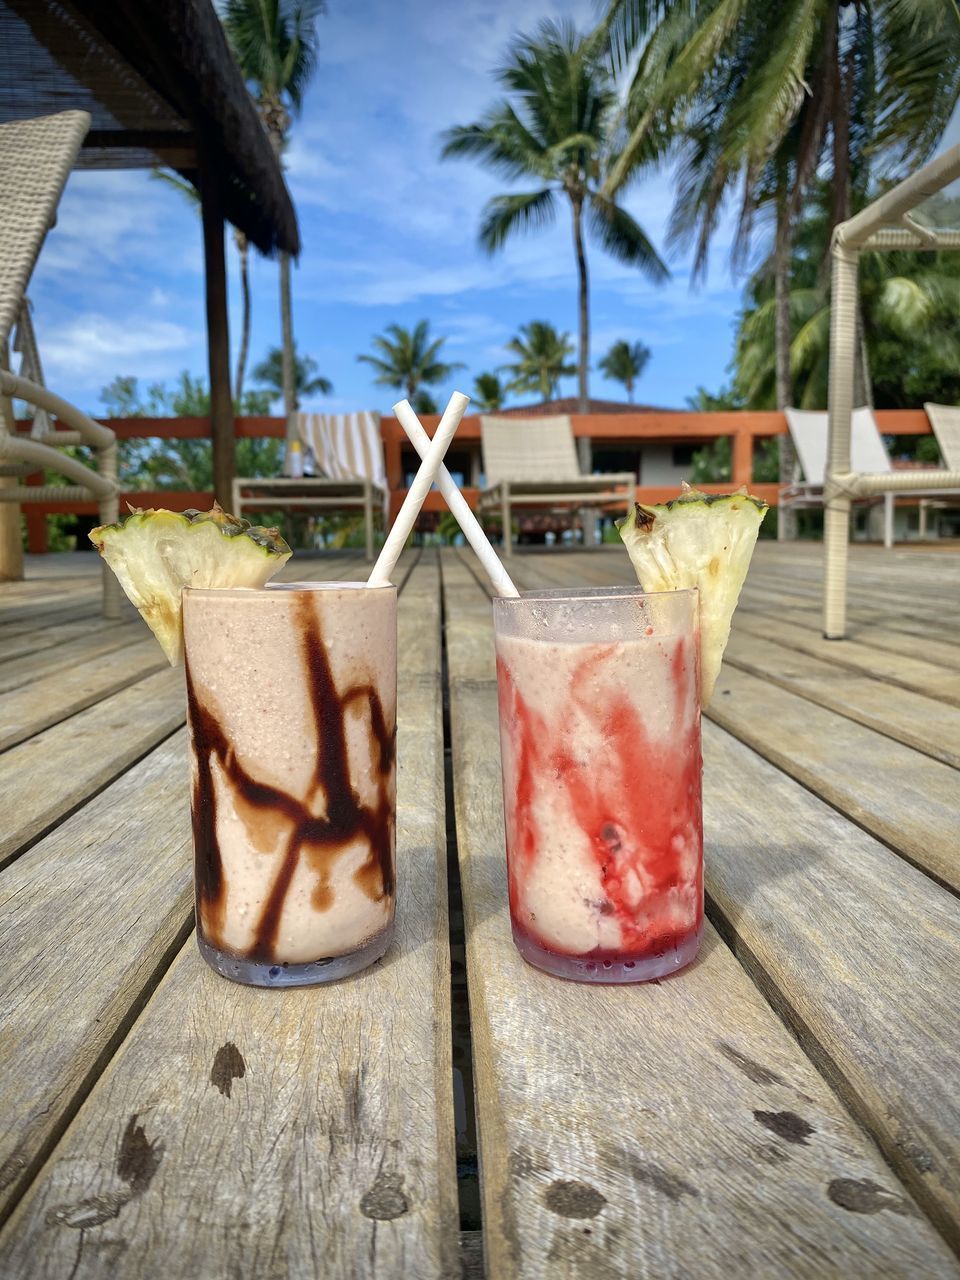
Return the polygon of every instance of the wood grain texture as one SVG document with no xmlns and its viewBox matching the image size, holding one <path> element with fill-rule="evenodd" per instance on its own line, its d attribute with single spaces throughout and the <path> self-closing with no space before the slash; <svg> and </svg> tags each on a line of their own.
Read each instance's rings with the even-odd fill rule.
<svg viewBox="0 0 960 1280">
<path fill-rule="evenodd" d="M 488 606 L 477 584 L 476 637 L 452 628 L 453 605 L 446 602 L 456 814 L 466 923 L 488 1275 L 510 1277 L 800 1276 L 875 1277 L 960 1274 L 954 1258 L 718 937 L 709 928 L 700 960 L 681 977 L 640 987 L 598 988 L 555 980 L 524 964 L 512 944 L 507 910 L 495 681 L 480 673 L 480 647 L 493 648 Z M 467 585 L 454 557 L 443 557 L 445 586 L 450 562 L 460 609 L 467 608 Z"/>
<path fill-rule="evenodd" d="M 163 669 L 168 663 L 156 641 L 149 634 L 109 656 L 108 662 L 95 661 L 59 670 L 0 696 L 0 751 L 4 751 L 52 725 L 64 720 L 96 702 Z"/>
<path fill-rule="evenodd" d="M 960 1248 L 960 1102 L 958 1098 L 958 1028 L 960 1024 L 960 901 L 729 736 L 709 724 L 704 735 L 705 822 L 708 835 L 707 891 L 741 955 L 776 1004 L 780 1005 L 836 1086 L 881 1145 L 885 1155 L 956 1248 Z"/>
<path fill-rule="evenodd" d="M 869 675 L 895 685 L 944 700 L 960 707 L 960 668 L 951 670 L 918 656 L 912 657 L 876 648 L 860 640 L 828 640 L 808 626 L 784 621 L 777 617 L 775 604 L 770 614 L 760 614 L 746 611 L 737 618 L 738 629 L 782 644 L 860 674 Z M 917 654 L 922 653 L 922 644 L 917 644 Z"/>
<path fill-rule="evenodd" d="M 214 1277 L 339 1276 L 455 1277 L 459 1275 L 450 1026 L 438 577 L 435 555 L 424 556 L 401 595 L 398 760 L 398 935 L 383 962 L 344 982 L 300 991 L 262 991 L 231 984 L 206 969 L 191 937 L 0 1238 L 0 1271 L 6 1277 L 70 1274 L 76 1277 L 171 1275 Z"/>
<path fill-rule="evenodd" d="M 955 889 L 960 889 L 960 776 L 953 768 L 745 672 L 723 666 L 708 714 L 710 718 L 873 834 Z"/>
<path fill-rule="evenodd" d="M 151 987 L 171 947 L 183 936 L 192 908 L 185 730 L 171 738 L 0 874 L 0 1086 L 5 1124 L 0 1144 L 0 1218 L 8 1210 L 61 1128 L 144 991 Z"/>
<path fill-rule="evenodd" d="M 960 766 L 960 708 L 866 676 L 862 676 L 801 652 L 751 634 L 738 627 L 732 633 L 724 658 L 725 669 L 736 668 L 761 677 L 807 699 L 955 767 Z"/>
<path fill-rule="evenodd" d="M 27 844 L 63 818 L 185 722 L 185 699 L 182 670 L 167 668 L 109 697 L 0 754 L 0 795 L 17 797 L 0 831 L 0 869 Z"/>
<path fill-rule="evenodd" d="M 32 653 L 4 661 L 0 667 L 0 695 L 53 674 L 60 669 L 100 662 L 102 658 L 141 640 L 143 623 L 137 619 L 113 625 L 107 629 L 98 629 L 91 634 L 74 637 L 67 642 Z"/>
</svg>

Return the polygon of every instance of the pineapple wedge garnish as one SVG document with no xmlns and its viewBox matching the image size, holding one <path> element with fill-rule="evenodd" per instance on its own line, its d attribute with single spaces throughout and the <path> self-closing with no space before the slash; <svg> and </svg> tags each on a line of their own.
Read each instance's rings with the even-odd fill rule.
<svg viewBox="0 0 960 1280">
<path fill-rule="evenodd" d="M 681 495 L 667 504 L 647 506 L 636 503 L 634 511 L 617 524 L 643 590 L 650 592 L 699 588 L 701 674 L 701 704 L 706 708 L 713 694 L 735 611 L 767 504 L 749 495 L 744 487 L 730 495 L 707 494 L 683 484 Z"/>
<path fill-rule="evenodd" d="M 285 563 L 293 553 L 276 528 L 263 528 L 225 512 L 215 502 L 211 512 L 192 510 L 179 513 L 163 509 L 131 509 L 131 515 L 116 524 L 95 528 L 89 536 L 158 640 L 172 666 L 181 661 L 183 648 L 181 591 L 185 587 L 262 587 Z"/>
</svg>

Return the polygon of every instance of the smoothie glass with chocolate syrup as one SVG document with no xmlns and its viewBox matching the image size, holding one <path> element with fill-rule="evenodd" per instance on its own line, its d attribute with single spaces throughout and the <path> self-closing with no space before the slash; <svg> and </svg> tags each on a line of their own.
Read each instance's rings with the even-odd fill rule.
<svg viewBox="0 0 960 1280">
<path fill-rule="evenodd" d="M 501 750 L 511 924 L 516 945 L 526 961 L 556 976 L 597 983 L 646 981 L 677 971 L 696 957 L 703 928 L 703 902 L 698 600 L 696 589 L 651 593 L 630 587 L 579 591 L 545 591 L 494 599 Z"/>
<path fill-rule="evenodd" d="M 191 758 L 197 933 L 202 957 L 221 975 L 254 986 L 294 986 L 332 981 L 361 970 L 384 955 L 393 935 L 395 887 L 396 587 L 353 583 L 282 583 L 259 589 L 185 589 L 182 597 Z"/>
</svg>

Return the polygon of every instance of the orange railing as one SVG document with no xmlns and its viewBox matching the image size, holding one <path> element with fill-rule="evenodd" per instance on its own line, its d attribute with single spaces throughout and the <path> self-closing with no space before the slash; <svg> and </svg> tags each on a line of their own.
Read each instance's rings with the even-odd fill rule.
<svg viewBox="0 0 960 1280">
<path fill-rule="evenodd" d="M 703 487 L 710 492 L 745 484 L 771 504 L 777 504 L 780 489 L 777 484 L 753 484 L 752 469 L 755 441 L 785 433 L 785 419 L 780 412 L 663 412 L 575 415 L 572 419 L 575 436 L 589 438 L 595 445 L 636 446 L 655 443 L 703 445 L 723 436 L 731 439 L 731 482 Z M 175 418 L 131 418 L 106 420 L 120 438 L 207 439 L 211 430 L 206 417 Z M 385 416 L 381 423 L 388 483 L 391 490 L 391 515 L 395 514 L 404 496 L 405 455 L 413 466 L 412 452 L 397 420 Z M 30 551 L 45 551 L 47 545 L 46 516 L 53 514 L 96 515 L 96 503 L 52 502 L 24 506 Z M 210 506 L 211 491 L 157 490 L 121 494 L 121 511 L 127 501 L 140 506 L 163 506 L 177 510 Z M 883 434 L 929 434 L 929 423 L 923 410 L 888 410 L 875 413 Z M 237 438 L 283 438 L 285 422 L 280 417 L 239 417 L 234 424 Z M 473 414 L 464 418 L 453 446 L 458 453 L 480 458 L 480 418 Z M 639 484 L 636 499 L 646 502 L 665 501 L 676 489 Z M 423 507 L 427 513 L 444 509 L 441 494 L 432 490 Z M 439 420 L 439 416 L 425 416 L 422 422 L 431 436 Z M 479 489 L 468 486 L 463 491 L 471 505 L 475 505 Z M 39 475 L 26 481 L 39 483 Z"/>
</svg>

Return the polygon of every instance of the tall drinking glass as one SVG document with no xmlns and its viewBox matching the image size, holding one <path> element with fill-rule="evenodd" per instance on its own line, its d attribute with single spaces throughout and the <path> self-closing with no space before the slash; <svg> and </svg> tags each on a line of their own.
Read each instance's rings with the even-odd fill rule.
<svg viewBox="0 0 960 1280">
<path fill-rule="evenodd" d="M 702 932 L 703 910 L 698 594 L 695 590 L 644 594 L 638 587 L 534 592 L 494 601 L 501 750 L 511 923 L 515 942 L 526 961 L 559 977 L 599 983 L 646 981 L 674 972 L 696 957 Z"/>
<path fill-rule="evenodd" d="M 385 954 L 393 934 L 395 883 L 396 587 L 350 583 L 283 583 L 260 589 L 186 589 L 182 595 L 191 757 L 197 936 L 202 957 L 222 976 L 253 985 L 290 986 L 327 982 L 357 972 Z"/>
</svg>

